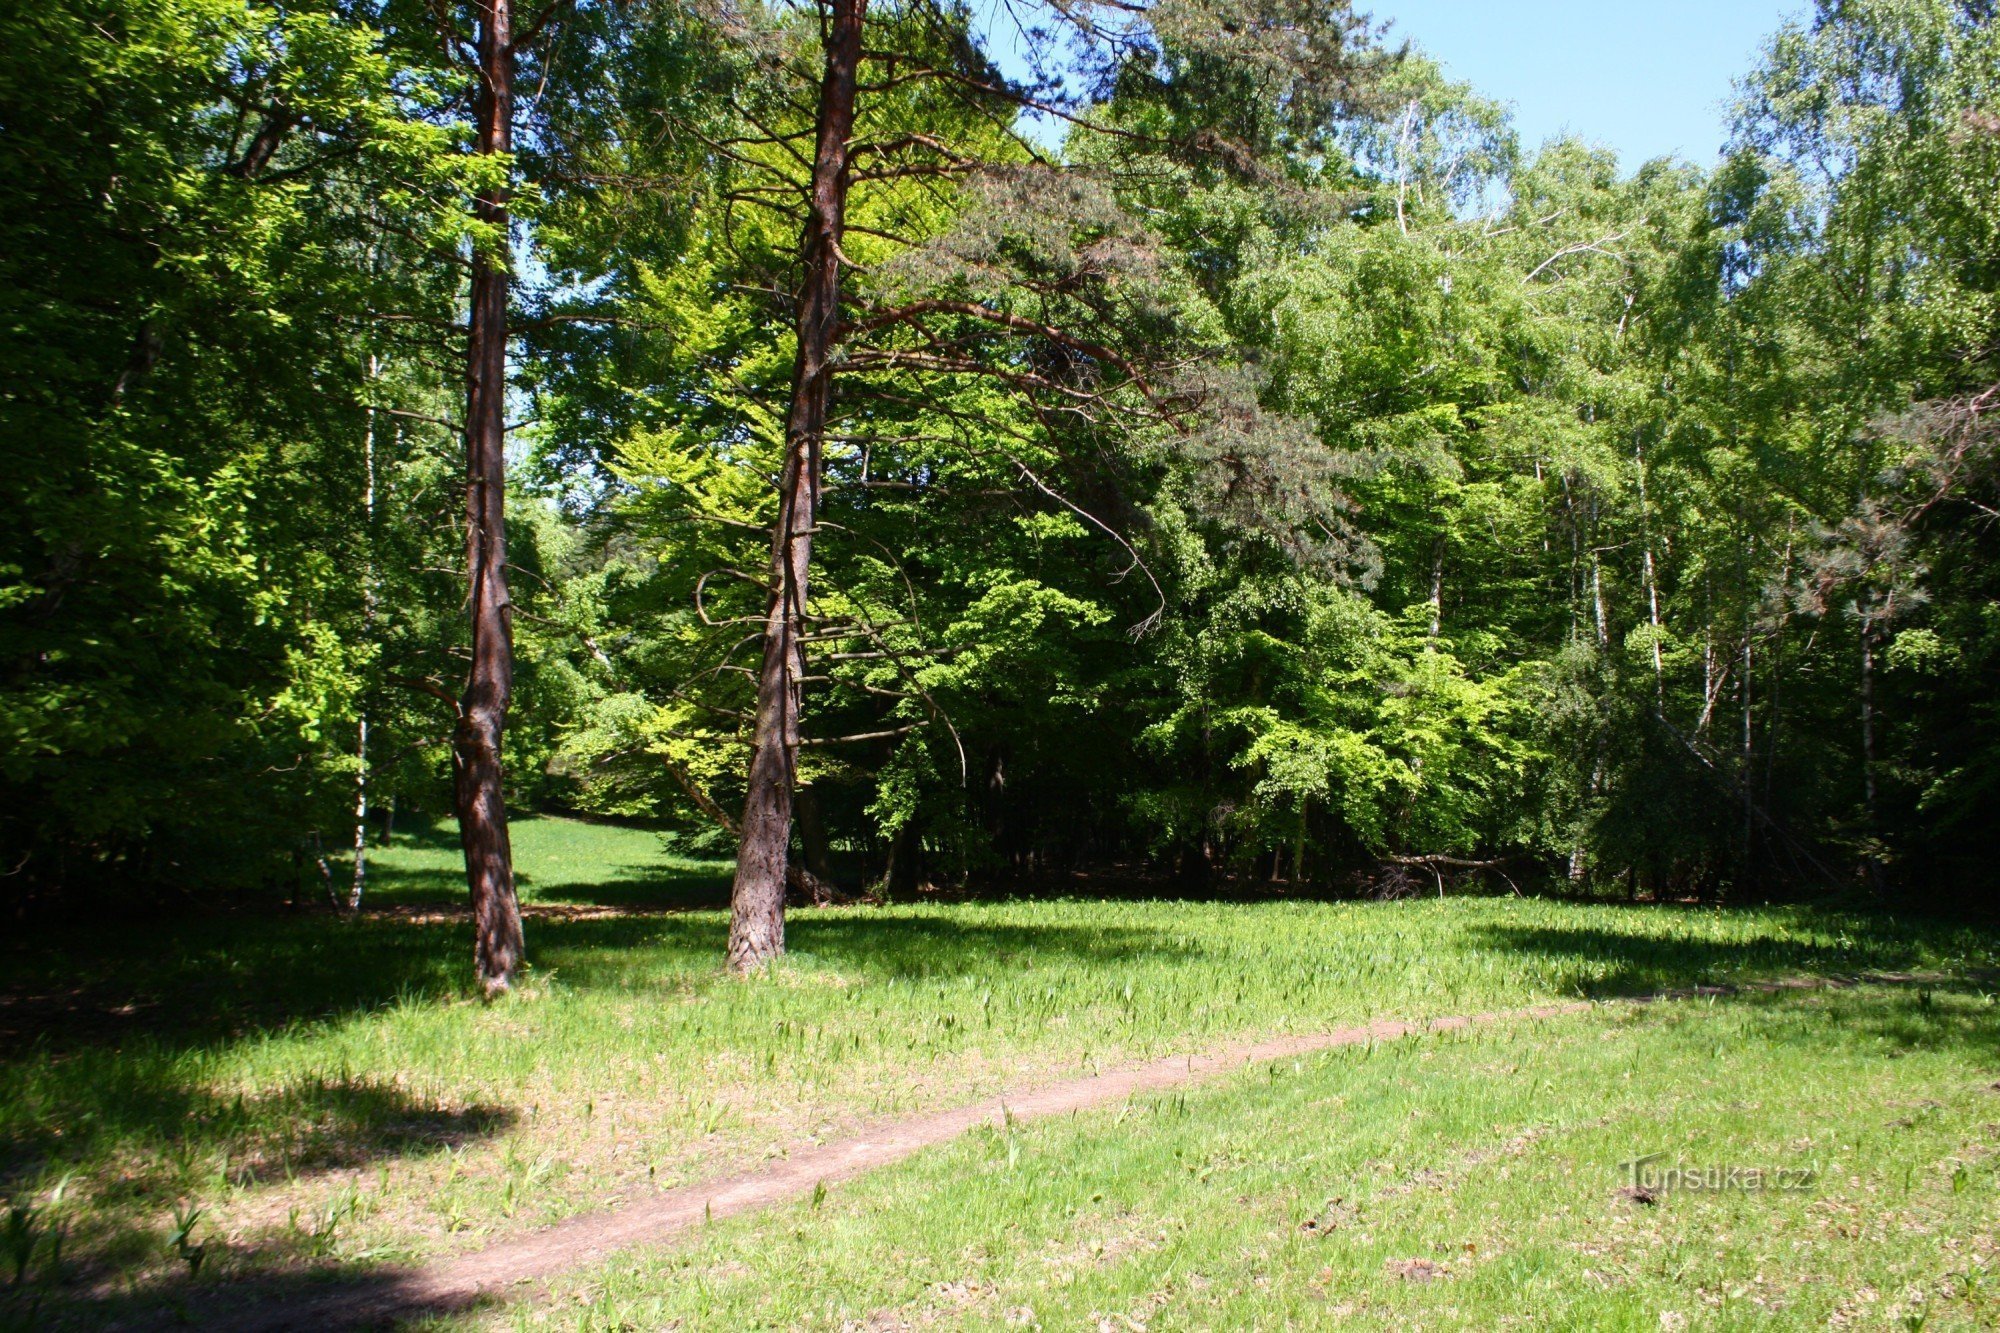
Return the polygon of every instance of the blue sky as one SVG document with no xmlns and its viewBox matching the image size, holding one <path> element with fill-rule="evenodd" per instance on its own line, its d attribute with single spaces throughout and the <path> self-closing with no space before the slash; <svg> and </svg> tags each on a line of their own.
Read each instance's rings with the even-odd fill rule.
<svg viewBox="0 0 2000 1333">
<path fill-rule="evenodd" d="M 1363 0 L 1356 6 L 1395 24 L 1391 35 L 1412 40 L 1444 65 L 1451 78 L 1472 83 L 1481 94 L 1513 105 L 1524 147 L 1532 149 L 1551 136 L 1570 131 L 1616 150 L 1627 173 L 1648 158 L 1672 153 L 1704 166 L 1712 164 L 1725 138 L 1732 82 L 1752 67 L 1764 38 L 1809 6 L 1802 0 Z"/>
</svg>

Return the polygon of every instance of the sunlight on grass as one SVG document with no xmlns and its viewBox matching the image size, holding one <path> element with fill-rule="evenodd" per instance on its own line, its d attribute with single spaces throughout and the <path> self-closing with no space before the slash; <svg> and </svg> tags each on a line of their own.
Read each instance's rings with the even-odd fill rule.
<svg viewBox="0 0 2000 1333">
<path fill-rule="evenodd" d="M 661 834 L 599 822 L 545 816 L 515 820 L 510 829 L 518 892 L 524 905 L 579 903 L 608 906 L 714 905 L 726 900 L 732 862 L 688 857 L 671 852 Z M 368 900 L 372 905 L 430 903 L 460 905 L 465 895 L 463 860 L 455 825 L 449 821 L 404 819 L 392 844 L 371 853 Z M 352 869 L 341 868 L 342 883 Z"/>
<path fill-rule="evenodd" d="M 1994 1221 L 2000 1210 L 1993 1078 L 2000 1069 L 2000 1035 L 1991 995 L 1874 989 L 1669 1004 L 1413 1039 L 1262 1067 L 1210 1089 L 1143 1098 L 1120 1109 L 974 1134 L 810 1201 L 714 1225 L 663 1250 L 639 1251 L 551 1283 L 547 1300 L 438 1326 L 519 1328 L 858 1329 L 916 1328 L 1185 1329 L 1316 1327 L 1659 1329 L 1770 1327 L 1992 1328 L 2000 1316 Z M 1812 1171 L 1812 1188 L 1631 1191 L 1629 1159 L 1649 1152 L 1690 1168 L 1739 1166 Z"/>
<path fill-rule="evenodd" d="M 450 913 L 403 910 L 456 847 L 431 829 L 381 857 L 382 911 L 358 920 L 260 914 L 49 937 L 5 957 L 14 986 L 51 1019 L 1 1063 L 0 1143 L 10 1198 L 44 1198 L 67 1179 L 60 1213 L 70 1268 L 165 1281 L 178 1272 L 164 1244 L 182 1200 L 203 1206 L 204 1282 L 305 1265 L 354 1267 L 454 1250 L 641 1191 L 719 1175 L 868 1121 L 1157 1053 L 1191 1051 L 1239 1034 L 1311 1031 L 1375 1017 L 1423 1017 L 1733 978 L 1989 966 L 1993 937 L 1977 931 L 1780 909 L 1730 911 L 1586 905 L 1513 898 L 1383 903 L 1020 900 L 797 912 L 784 965 L 747 983 L 722 975 L 723 911 L 674 909 L 725 880 L 717 866 L 671 858 L 653 834 L 566 821 L 521 820 L 516 837 L 531 901 L 636 910 L 532 917 L 524 993 L 492 1007 L 470 998 L 468 928 Z"/>
</svg>

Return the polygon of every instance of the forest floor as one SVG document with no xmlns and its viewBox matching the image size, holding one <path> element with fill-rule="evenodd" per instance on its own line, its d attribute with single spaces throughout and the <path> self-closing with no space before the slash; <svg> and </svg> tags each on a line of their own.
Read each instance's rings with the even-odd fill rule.
<svg viewBox="0 0 2000 1333">
<path fill-rule="evenodd" d="M 1990 1324 L 2000 1139 L 2000 1013 L 1978 979 L 2000 954 L 1992 931 L 1792 909 L 1700 910 L 1489 899 L 1387 903 L 1017 900 L 800 912 L 786 965 L 750 983 L 721 976 L 723 865 L 673 859 L 651 833 L 557 820 L 527 820 L 516 831 L 535 968 L 519 997 L 490 1007 L 470 999 L 449 828 L 412 829 L 380 858 L 374 909 L 358 920 L 240 913 L 144 927 L 47 931 L 0 947 L 0 1170 L 13 1208 L 0 1231 L 1 1279 L 23 1255 L 26 1278 L 0 1301 L 0 1323 L 97 1325 L 207 1307 L 221 1287 L 301 1298 L 474 1252 L 539 1227 L 786 1162 L 890 1120 L 1233 1043 L 1758 978 L 1936 971 L 1946 980 L 1626 1006 L 1287 1057 L 1199 1089 L 1134 1089 L 1114 1107 L 982 1127 L 834 1189 L 518 1290 L 523 1301 L 443 1321 L 578 1327 L 1238 1326 L 1382 1321 L 1482 1327 L 1503 1319 L 1610 1326 Z M 1812 1190 L 1674 1190 L 1645 1201 L 1621 1193 L 1620 1163 L 1654 1150 L 1685 1166 L 1817 1167 Z"/>
</svg>

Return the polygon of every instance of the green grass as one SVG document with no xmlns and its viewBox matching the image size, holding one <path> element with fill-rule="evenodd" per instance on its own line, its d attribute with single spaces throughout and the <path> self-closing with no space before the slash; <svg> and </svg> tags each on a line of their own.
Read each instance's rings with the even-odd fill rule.
<svg viewBox="0 0 2000 1333">
<path fill-rule="evenodd" d="M 673 858 L 649 832 L 538 818 L 515 827 L 533 965 L 521 996 L 490 1007 L 471 998 L 467 925 L 425 905 L 455 899 L 456 849 L 448 828 L 417 828 L 379 858 L 372 912 L 358 920 L 250 912 L 123 928 L 96 923 L 10 942 L 0 956 L 14 1040 L 0 1059 L 0 1179 L 67 1239 L 35 1297 L 100 1315 L 101 1279 L 142 1302 L 187 1283 L 186 1265 L 168 1246 L 176 1208 L 205 1208 L 188 1242 L 208 1245 L 196 1284 L 312 1269 L 351 1271 L 462 1248 L 640 1191 L 721 1174 L 865 1120 L 1244 1034 L 1307 1031 L 1377 1016 L 1419 1017 L 1742 977 L 1990 966 L 1991 932 L 1785 909 L 1730 911 L 1588 906 L 1509 898 L 1387 903 L 1021 900 L 794 913 L 787 963 L 747 983 L 720 974 L 726 917 L 714 907 L 727 867 Z"/>
<path fill-rule="evenodd" d="M 648 908 L 714 906 L 727 900 L 732 863 L 673 855 L 660 836 L 640 829 L 581 820 L 545 817 L 516 820 L 510 829 L 518 892 L 524 905 L 551 907 L 570 904 Z M 394 845 L 371 855 L 365 901 L 371 906 L 458 905 L 465 897 L 464 868 L 455 823 L 406 819 L 399 825 Z"/>
<path fill-rule="evenodd" d="M 1220 1085 L 1052 1123 L 985 1130 L 807 1202 L 714 1225 L 672 1249 L 637 1252 L 557 1281 L 537 1303 L 440 1324 L 512 1328 L 863 1329 L 1269 1329 L 1330 1326 L 1489 1329 L 1990 1328 L 2000 1323 L 1997 1025 L 1992 998 L 1971 989 L 1872 989 L 1662 1005 L 1404 1041 L 1268 1066 Z M 1650 1205 L 1626 1197 L 1628 1159 L 1657 1151 L 1666 1165 L 1816 1169 L 1811 1190 L 1660 1191 Z"/>
</svg>

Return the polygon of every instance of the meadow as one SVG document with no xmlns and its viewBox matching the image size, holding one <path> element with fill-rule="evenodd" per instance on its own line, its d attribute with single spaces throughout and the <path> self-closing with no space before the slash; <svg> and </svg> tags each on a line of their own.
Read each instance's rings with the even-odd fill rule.
<svg viewBox="0 0 2000 1333">
<path fill-rule="evenodd" d="M 1215 1088 L 1151 1098 L 1072 1120 L 983 1131 L 812 1202 L 716 1224 L 688 1244 L 631 1254 L 533 1290 L 537 1299 L 436 1324 L 449 1329 L 1215 1329 L 1352 1328 L 1656 1330 L 1813 1328 L 1988 1329 L 2000 1322 L 2000 1199 L 1996 1029 L 1991 997 L 1958 987 L 1795 993 L 1640 1007 L 1391 1043 L 1274 1065 Z M 1653 1153 L 1652 1175 L 1725 1181 L 1729 1166 L 1761 1170 L 1763 1187 L 1633 1189 L 1630 1160 Z"/>
<path fill-rule="evenodd" d="M 873 1318 L 1094 1325 L 1091 1318 L 1223 1327 L 1268 1298 L 1267 1324 L 1379 1313 L 1469 1326 L 1527 1305 L 1522 1271 L 1568 1293 L 1586 1324 L 1720 1274 L 1776 1272 L 1748 1220 L 1696 1256 L 1715 1218 L 1820 1217 L 1837 1196 L 1854 1234 L 1822 1250 L 1778 1248 L 1791 1271 L 1847 1276 L 1850 1251 L 1885 1309 L 1920 1251 L 1866 1199 L 1893 1183 L 1899 1209 L 1966 1247 L 1953 1268 L 1979 1293 L 1995 1197 L 1984 1117 L 2000 1119 L 1989 930 L 1800 908 L 1696 909 L 1495 897 L 1393 902 L 1041 898 L 917 902 L 796 912 L 783 965 L 746 981 L 722 973 L 727 865 L 675 857 L 648 831 L 542 817 L 516 827 L 532 966 L 518 995 L 491 1006 L 472 998 L 450 827 L 407 827 L 378 859 L 367 910 L 357 918 L 245 909 L 135 925 L 40 930 L 5 945 L 0 1114 L 9 1317 L 33 1327 L 169 1308 L 245 1280 L 311 1283 L 438 1257 L 656 1189 L 720 1176 L 888 1117 L 1248 1035 L 1309 1032 L 1379 1016 L 1414 1019 L 1736 980 L 1923 972 L 1931 982 L 1629 1008 L 1328 1056 L 1111 1114 L 971 1139 L 866 1180 L 805 1214 L 722 1223 L 692 1251 L 646 1257 L 559 1284 L 558 1300 L 473 1318 L 641 1327 L 826 1326 Z M 1860 1192 L 1619 1207 L 1604 1182 L 1616 1161 L 1656 1149 L 1790 1161 L 1795 1139 L 1830 1161 L 1837 1146 Z M 1585 1252 L 1643 1227 L 1661 1262 Z M 1452 1280 L 1382 1279 L 1383 1266 L 1423 1260 Z M 1787 1311 L 1834 1309 L 1832 1286 L 1785 1297 Z M 779 1295 L 775 1274 L 811 1270 L 815 1281 Z M 1734 1297 L 1686 1317 L 1753 1312 Z"/>
</svg>

